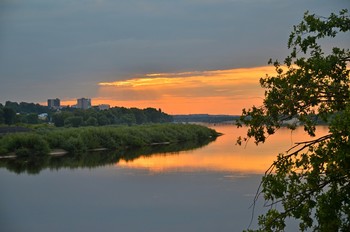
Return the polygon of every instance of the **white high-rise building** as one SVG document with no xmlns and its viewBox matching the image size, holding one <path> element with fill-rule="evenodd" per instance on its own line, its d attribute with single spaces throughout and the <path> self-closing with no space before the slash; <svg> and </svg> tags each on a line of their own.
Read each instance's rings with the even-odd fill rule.
<svg viewBox="0 0 350 232">
<path fill-rule="evenodd" d="M 83 109 L 87 109 L 91 108 L 91 99 L 87 98 L 79 98 L 81 99 L 77 99 L 77 103 L 76 108 Z"/>
<path fill-rule="evenodd" d="M 56 98 L 57 99 L 49 99 L 47 100 L 48 106 L 50 109 L 59 109 L 60 107 L 60 99 Z"/>
</svg>

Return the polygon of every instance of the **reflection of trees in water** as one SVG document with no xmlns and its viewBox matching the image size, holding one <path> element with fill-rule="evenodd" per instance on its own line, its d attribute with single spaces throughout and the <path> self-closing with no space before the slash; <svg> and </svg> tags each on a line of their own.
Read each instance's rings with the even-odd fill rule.
<svg viewBox="0 0 350 232">
<path fill-rule="evenodd" d="M 201 142 L 192 142 L 176 143 L 165 145 L 146 146 L 138 149 L 133 149 L 109 151 L 100 151 L 77 154 L 69 154 L 57 157 L 53 156 L 37 156 L 30 158 L 29 157 L 5 159 L 0 159 L 0 168 L 3 167 L 12 172 L 19 174 L 25 172 L 29 174 L 37 174 L 44 169 L 57 170 L 61 168 L 94 168 L 111 164 L 115 164 L 119 162 L 119 160 L 131 161 L 140 157 L 156 155 L 168 155 L 177 154 L 181 151 L 192 150 L 205 146 L 216 139 L 213 140 L 208 140 Z"/>
</svg>

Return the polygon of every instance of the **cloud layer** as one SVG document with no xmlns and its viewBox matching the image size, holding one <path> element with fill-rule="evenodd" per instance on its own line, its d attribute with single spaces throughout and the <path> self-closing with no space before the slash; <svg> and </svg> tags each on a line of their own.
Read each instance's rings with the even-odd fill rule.
<svg viewBox="0 0 350 232">
<path fill-rule="evenodd" d="M 287 52 L 286 44 L 292 25 L 298 23 L 307 9 L 320 15 L 326 15 L 348 6 L 347 1 L 337 0 L 333 1 L 323 0 L 297 1 L 277 0 L 181 0 L 175 1 L 153 0 L 61 0 L 5 0 L 0 2 L 0 100 L 31 101 L 44 101 L 48 98 L 57 97 L 64 99 L 83 97 L 97 97 L 100 82 L 110 82 L 129 79 L 138 75 L 144 77 L 148 73 L 177 73 L 210 70 L 221 70 L 244 67 L 264 66 L 269 58 L 283 58 Z"/>
<path fill-rule="evenodd" d="M 122 81 L 106 82 L 99 83 L 99 88 L 97 100 L 99 102 L 103 101 L 108 102 L 113 105 L 137 106 L 147 104 L 152 107 L 161 108 L 167 112 L 178 113 L 184 113 L 188 112 L 195 113 L 231 113 L 239 114 L 243 107 L 249 107 L 253 104 L 262 104 L 263 90 L 259 85 L 259 79 L 267 74 L 274 74 L 274 68 L 265 66 L 264 67 L 224 70 L 169 73 L 154 73 Z"/>
</svg>

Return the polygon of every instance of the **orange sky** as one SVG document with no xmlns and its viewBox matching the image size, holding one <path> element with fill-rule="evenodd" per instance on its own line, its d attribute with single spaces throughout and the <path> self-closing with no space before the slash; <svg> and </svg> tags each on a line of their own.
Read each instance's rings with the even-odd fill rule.
<svg viewBox="0 0 350 232">
<path fill-rule="evenodd" d="M 160 108 L 165 112 L 171 114 L 196 114 L 200 113 L 219 114 L 240 114 L 242 108 L 248 108 L 254 105 L 261 105 L 264 91 L 259 84 L 259 79 L 268 73 L 273 75 L 274 71 L 274 66 L 265 66 L 261 67 L 221 70 L 174 73 L 155 73 L 147 74 L 122 81 L 108 82 L 102 82 L 98 83 L 98 92 L 96 97 L 92 99 L 92 105 L 105 104 L 109 104 L 112 106 L 118 106 L 144 108 L 149 107 Z M 63 101 L 62 104 L 75 104 L 75 101 Z"/>
</svg>

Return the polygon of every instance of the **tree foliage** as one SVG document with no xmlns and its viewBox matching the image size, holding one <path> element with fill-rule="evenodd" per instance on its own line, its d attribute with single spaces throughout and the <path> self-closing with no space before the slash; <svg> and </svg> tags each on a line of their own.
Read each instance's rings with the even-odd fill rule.
<svg viewBox="0 0 350 232">
<path fill-rule="evenodd" d="M 52 122 L 58 127 L 64 127 L 62 126 L 71 127 L 71 126 L 75 127 L 91 125 L 97 125 L 101 126 L 114 124 L 123 125 L 129 125 L 153 123 L 161 123 L 172 122 L 173 120 L 172 116 L 160 111 L 153 108 L 140 109 L 134 108 L 114 107 L 107 110 L 100 110 L 96 108 L 92 108 L 87 110 L 76 109 L 72 108 L 63 108 L 60 112 L 56 112 L 52 114 Z M 78 122 L 77 117 L 78 117 L 82 120 Z"/>
<path fill-rule="evenodd" d="M 316 231 L 350 231 L 350 139 L 350 86 L 349 69 L 350 53 L 349 48 L 336 47 L 337 35 L 350 32 L 350 17 L 347 10 L 343 10 L 336 14 L 332 14 L 328 17 L 322 17 L 306 12 L 301 23 L 295 26 L 289 38 L 288 47 L 291 51 L 290 55 L 282 63 L 269 61 L 276 67 L 276 75 L 261 78 L 260 83 L 262 87 L 266 89 L 264 102 L 261 107 L 254 106 L 249 110 L 244 109 L 238 126 L 248 125 L 247 137 L 238 139 L 238 145 L 252 137 L 256 144 L 265 142 L 268 136 L 274 134 L 282 125 L 284 120 L 296 118 L 302 123 L 306 132 L 311 136 L 316 136 L 316 122 L 319 117 L 329 125 L 329 133 L 321 137 L 316 137 L 311 140 L 298 143 L 287 152 L 279 154 L 276 160 L 267 171 L 262 180 L 257 196 L 263 194 L 266 204 L 270 207 L 266 214 L 259 216 L 259 231 L 281 231 L 286 228 L 286 218 L 296 218 L 299 222 L 299 230 L 304 231 L 310 229 Z M 334 42 L 333 47 L 330 49 L 322 45 L 323 41 Z M 293 125 L 289 129 L 296 129 Z"/>
<path fill-rule="evenodd" d="M 5 124 L 10 125 L 14 124 L 16 119 L 16 113 L 12 108 L 4 107 L 3 110 L 3 114 L 2 114 L 4 119 L 3 120 Z"/>
<path fill-rule="evenodd" d="M 17 113 L 23 114 L 34 113 L 40 114 L 41 113 L 47 113 L 49 112 L 49 108 L 46 106 L 41 105 L 39 104 L 23 102 L 18 103 L 16 102 L 6 101 L 5 106 L 12 109 Z"/>
<path fill-rule="evenodd" d="M 124 125 L 128 125 L 154 123 L 161 123 L 172 122 L 173 118 L 159 109 L 151 108 L 141 109 L 135 108 L 115 107 L 105 110 L 99 110 L 98 107 L 94 107 L 84 110 L 71 107 L 63 107 L 58 111 L 38 104 L 22 102 L 21 103 L 6 101 L 5 106 L 0 103 L 0 124 L 4 123 L 9 125 L 21 123 L 34 124 L 42 123 L 44 121 L 54 123 L 55 127 L 60 127 L 99 126 L 115 124 Z M 39 121 L 38 114 L 47 113 L 48 115 L 47 119 Z"/>
</svg>

